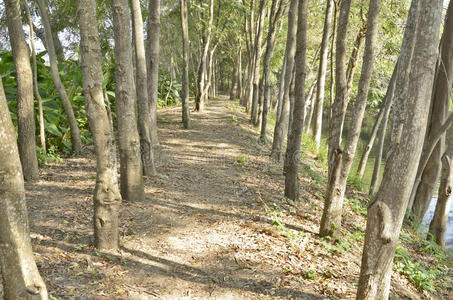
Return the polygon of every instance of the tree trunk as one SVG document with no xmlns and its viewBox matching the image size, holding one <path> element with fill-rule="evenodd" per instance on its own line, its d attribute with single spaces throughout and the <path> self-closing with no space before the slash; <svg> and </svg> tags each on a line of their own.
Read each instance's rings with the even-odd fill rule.
<svg viewBox="0 0 453 300">
<path fill-rule="evenodd" d="M 35 262 L 31 245 L 25 196 L 24 183 L 16 139 L 16 134 L 8 108 L 4 92 L 1 77 L 0 79 L 0 130 L 3 134 L 0 134 L 0 181 L 2 185 L 0 192 L 0 260 L 3 283 L 3 295 L 4 299 L 47 299 L 47 290 L 45 284 L 40 275 Z"/>
<path fill-rule="evenodd" d="M 43 113 L 42 99 L 39 91 L 37 77 L 37 68 L 36 51 L 34 41 L 34 30 L 30 10 L 28 5 L 24 5 L 26 11 L 27 17 L 29 23 L 30 37 L 30 41 L 32 53 L 33 69 L 33 81 L 34 93 L 36 98 L 38 102 L 39 124 L 40 140 L 41 147 L 46 155 L 46 148 L 45 129 Z"/>
<path fill-rule="evenodd" d="M 428 132 L 425 138 L 425 144 L 429 145 L 435 134 L 442 126 L 447 116 L 449 108 L 449 101 L 451 94 L 453 70 L 453 4 L 450 4 L 447 14 L 441 44 L 441 54 L 440 63 L 437 69 L 436 81 L 433 90 L 432 106 L 430 116 L 430 120 L 427 131 Z M 420 164 L 413 190 L 416 192 L 412 203 L 412 198 L 409 203 L 409 209 L 413 202 L 412 211 L 415 220 L 422 220 L 427 210 L 432 199 L 438 178 L 441 166 L 441 157 L 444 151 L 444 138 L 441 138 L 433 149 L 425 166 Z M 423 152 L 429 151 L 424 144 Z M 425 152 L 422 156 L 425 156 Z"/>
<path fill-rule="evenodd" d="M 133 28 L 135 48 L 136 69 L 136 92 L 138 103 L 138 125 L 140 138 L 141 160 L 143 168 L 143 175 L 148 176 L 156 175 L 156 171 L 154 163 L 153 145 L 151 135 L 151 127 L 154 126 L 151 116 L 151 106 L 148 97 L 148 89 L 147 91 L 148 80 L 146 66 L 146 60 L 143 29 L 143 22 L 140 4 L 140 0 L 131 0 L 131 7 L 133 22 Z"/>
<path fill-rule="evenodd" d="M 238 66 L 238 79 L 237 77 L 238 86 L 236 95 L 236 99 L 241 99 L 243 91 L 242 78 L 242 49 L 240 44 L 237 66 Z"/>
<path fill-rule="evenodd" d="M 415 47 L 410 74 L 406 106 L 407 117 L 401 137 L 400 145 L 391 155 L 385 169 L 382 183 L 378 192 L 368 208 L 368 217 L 359 283 L 357 293 L 357 299 L 387 299 L 389 295 L 390 281 L 392 269 L 392 263 L 411 190 L 417 171 L 414 167 L 420 159 L 422 149 L 430 103 L 426 100 L 431 98 L 432 87 L 438 50 L 439 33 L 443 0 L 419 0 L 421 14 L 418 23 Z M 402 53 L 412 50 L 410 46 L 401 49 Z M 397 79 L 402 77 L 397 74 Z"/>
<path fill-rule="evenodd" d="M 254 126 L 258 126 L 259 117 L 258 110 L 260 90 L 259 88 L 260 76 L 260 63 L 263 49 L 262 45 L 262 40 L 264 28 L 266 0 L 260 0 L 259 16 L 257 32 L 255 42 L 255 48 L 253 68 L 252 94 L 251 122 Z"/>
<path fill-rule="evenodd" d="M 237 66 L 234 62 L 234 58 L 233 60 L 233 68 L 232 81 L 232 85 L 230 91 L 230 100 L 234 100 L 236 96 L 237 92 L 237 85 L 238 81 L 237 79 L 238 75 L 237 74 L 238 70 Z"/>
<path fill-rule="evenodd" d="M 97 19 L 95 0 L 77 0 L 80 32 L 80 48 L 82 61 L 83 83 L 83 90 L 85 101 L 85 108 L 94 142 L 97 164 L 97 172 L 96 183 L 93 200 L 94 204 L 94 237 L 96 249 L 117 249 L 118 245 L 118 215 L 121 199 L 118 185 L 116 148 L 111 119 L 105 106 L 102 90 L 103 74 L 101 64 L 102 60 L 98 29 L 96 23 L 92 21 Z"/>
<path fill-rule="evenodd" d="M 312 131 L 316 146 L 317 151 L 320 147 L 322 126 L 323 108 L 324 103 L 325 81 L 327 68 L 328 56 L 329 40 L 331 28 L 332 20 L 333 9 L 334 5 L 333 0 L 327 0 L 327 5 L 325 18 L 323 35 L 321 45 L 320 61 L 318 70 L 316 96 L 313 107 L 313 111 L 314 119 L 312 125 Z"/>
<path fill-rule="evenodd" d="M 272 57 L 274 49 L 276 33 L 277 28 L 278 28 L 277 24 L 284 12 L 285 8 L 282 1 L 276 0 L 272 0 L 271 12 L 269 16 L 269 26 L 267 40 L 266 51 L 264 59 L 263 70 L 263 91 L 262 89 L 263 98 L 261 124 L 260 140 L 265 143 L 267 131 L 267 119 L 269 107 L 269 93 L 270 61 Z"/>
<path fill-rule="evenodd" d="M 50 67 L 52 78 L 56 88 L 60 96 L 68 121 L 70 127 L 71 143 L 73 152 L 77 154 L 81 152 L 82 148 L 82 144 L 80 136 L 80 131 L 74 113 L 73 109 L 65 88 L 62 82 L 59 74 L 57 57 L 53 41 L 51 28 L 48 13 L 48 9 L 46 4 L 44 0 L 35 0 L 38 5 L 41 16 L 42 22 L 44 27 L 47 47 L 49 57 Z"/>
<path fill-rule="evenodd" d="M 150 0 L 148 3 L 148 25 L 147 23 L 148 36 L 147 77 L 148 81 L 148 99 L 150 107 L 150 115 L 151 121 L 150 125 L 150 130 L 152 146 L 155 147 L 159 145 L 157 130 L 157 113 L 158 91 L 159 54 L 160 50 L 160 0 Z"/>
<path fill-rule="evenodd" d="M 132 88 L 133 78 L 131 41 L 130 14 L 127 0 L 114 0 L 112 2 L 115 45 L 115 74 L 116 84 L 115 95 L 119 139 L 120 161 L 120 174 L 121 192 L 122 198 L 132 202 L 137 201 L 142 201 L 144 198 L 144 191 L 140 153 L 140 143 L 136 119 L 135 107 L 136 101 Z"/>
<path fill-rule="evenodd" d="M 317 84 L 317 80 L 315 80 L 312 84 L 312 85 L 308 92 L 307 97 L 305 109 L 304 130 L 304 132 L 309 133 L 312 127 L 311 125 L 314 112 L 314 98 L 313 100 L 314 92 L 315 88 L 316 90 Z"/>
<path fill-rule="evenodd" d="M 209 13 L 209 19 L 207 27 L 202 38 L 204 44 L 202 53 L 200 59 L 198 75 L 198 83 L 197 81 L 198 91 L 195 101 L 195 110 L 201 112 L 204 110 L 204 106 L 207 99 L 207 84 L 206 79 L 207 65 L 207 61 L 208 53 L 210 45 L 212 29 L 214 10 L 214 0 L 210 0 Z"/>
<path fill-rule="evenodd" d="M 188 23 L 187 0 L 180 0 L 181 19 L 182 29 L 182 39 L 183 57 L 182 80 L 182 88 L 181 92 L 182 106 L 182 119 L 183 127 L 187 130 L 190 126 L 189 98 L 189 46 Z"/>
<path fill-rule="evenodd" d="M 298 0 L 291 0 L 288 12 L 288 28 L 286 46 L 286 66 L 285 71 L 282 75 L 284 83 L 284 91 L 283 95 L 281 112 L 280 116 L 277 120 L 274 130 L 273 142 L 271 154 L 272 158 L 278 161 L 282 161 L 282 152 L 284 140 L 288 130 L 289 115 L 290 107 L 290 90 L 295 60 L 296 48 L 297 20 Z"/>
<path fill-rule="evenodd" d="M 378 32 L 378 19 L 380 8 L 380 0 L 370 1 L 369 8 L 365 48 L 361 75 L 358 88 L 358 93 L 354 105 L 350 128 L 345 143 L 345 147 L 343 153 L 340 149 L 339 144 L 334 151 L 341 156 L 334 168 L 336 170 L 341 169 L 337 172 L 332 172 L 329 181 L 327 189 L 327 195 L 325 201 L 323 214 L 320 226 L 320 235 L 323 236 L 327 235 L 334 236 L 338 235 L 341 225 L 343 204 L 347 181 L 353 161 L 361 131 L 362 123 L 367 102 L 372 73 L 374 64 L 376 43 Z M 335 116 L 341 117 L 336 110 L 334 110 Z M 336 137 L 337 141 L 341 138 Z"/>
<path fill-rule="evenodd" d="M 285 50 L 285 54 L 280 76 L 279 89 L 278 99 L 274 104 L 273 110 L 275 111 L 276 109 L 276 122 L 278 122 L 281 116 L 283 100 L 284 100 L 284 96 L 285 80 L 284 82 L 287 65 L 287 54 Z"/>
<path fill-rule="evenodd" d="M 296 72 L 295 83 L 295 96 L 293 118 L 293 124 L 291 132 L 288 139 L 285 161 L 285 196 L 290 199 L 295 201 L 299 201 L 299 187 L 298 174 L 300 158 L 301 136 L 302 136 L 304 113 L 306 68 L 306 52 L 307 46 L 306 42 L 307 26 L 308 0 L 299 0 L 297 35 L 297 40 L 296 44 L 297 50 L 295 58 L 295 68 Z"/>
</svg>

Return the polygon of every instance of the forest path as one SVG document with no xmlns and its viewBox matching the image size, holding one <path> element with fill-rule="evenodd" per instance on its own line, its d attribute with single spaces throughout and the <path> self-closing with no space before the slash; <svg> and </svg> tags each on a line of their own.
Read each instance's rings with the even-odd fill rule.
<svg viewBox="0 0 453 300">
<path fill-rule="evenodd" d="M 257 130 L 250 125 L 247 116 L 236 102 L 221 98 L 209 102 L 204 113 L 191 112 L 191 128 L 185 131 L 180 124 L 181 108 L 159 110 L 159 126 L 160 149 L 156 154 L 157 169 L 160 175 L 146 180 L 146 201 L 133 203 L 123 202 L 120 215 L 121 250 L 101 254 L 91 246 L 92 196 L 95 178 L 95 161 L 92 154 L 82 158 L 72 158 L 41 168 L 41 180 L 26 186 L 34 248 L 41 273 L 54 299 L 278 299 L 282 298 L 309 299 L 354 299 L 356 279 L 359 271 L 361 246 L 340 250 L 319 239 L 316 233 L 321 213 L 322 177 L 316 162 L 307 157 L 304 162 L 311 163 L 304 168 L 308 175 L 301 177 L 303 198 L 311 200 L 297 205 L 284 200 L 282 167 L 269 159 L 269 145 L 258 144 Z M 345 215 L 345 227 L 352 232 L 363 229 L 364 219 L 349 210 Z M 407 286 L 407 281 L 400 279 L 396 281 L 398 291 L 405 290 L 398 285 Z"/>
</svg>

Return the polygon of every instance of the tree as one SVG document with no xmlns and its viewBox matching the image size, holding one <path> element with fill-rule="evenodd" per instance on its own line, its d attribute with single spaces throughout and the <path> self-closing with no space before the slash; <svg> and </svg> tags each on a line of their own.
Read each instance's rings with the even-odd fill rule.
<svg viewBox="0 0 453 300">
<path fill-rule="evenodd" d="M 351 121 L 350 128 L 345 142 L 344 151 L 341 151 L 339 143 L 335 145 L 335 161 L 333 162 L 332 171 L 329 175 L 329 179 L 323 214 L 320 226 L 320 235 L 335 235 L 339 227 L 341 227 L 341 220 L 342 208 L 347 181 L 353 161 L 361 131 L 362 123 L 367 102 L 373 68 L 374 64 L 376 43 L 378 31 L 378 19 L 380 8 L 380 0 L 370 1 L 368 14 L 368 18 L 365 47 L 362 70 L 358 88 L 358 93 L 354 105 Z M 334 112 L 333 126 L 341 122 L 340 118 L 344 118 L 343 103 L 340 102 L 338 106 L 334 103 L 333 113 Z M 340 136 L 334 138 L 341 142 L 341 130 L 337 132 Z"/>
<path fill-rule="evenodd" d="M 189 43 L 187 7 L 187 0 L 180 0 L 181 20 L 182 32 L 182 36 L 183 60 L 182 83 L 181 100 L 182 98 L 182 119 L 183 125 L 186 129 L 190 127 L 190 115 L 188 103 L 189 101 Z"/>
<path fill-rule="evenodd" d="M 285 196 L 293 200 L 298 200 L 299 196 L 299 190 L 298 173 L 300 158 L 300 153 L 301 139 L 303 128 L 305 97 L 306 62 L 306 50 L 307 46 L 306 41 L 307 26 L 308 0 L 299 0 L 298 13 L 297 38 L 296 45 L 295 67 L 296 75 L 294 83 L 295 83 L 295 96 L 293 118 L 293 125 L 289 136 L 285 159 Z"/>
<path fill-rule="evenodd" d="M 298 0 L 291 0 L 288 12 L 288 27 L 285 56 L 286 58 L 286 66 L 282 75 L 282 80 L 284 83 L 281 113 L 279 118 L 277 120 L 274 130 L 273 142 L 271 154 L 271 157 L 281 162 L 282 157 L 282 150 L 285 136 L 286 136 L 288 129 L 290 102 L 290 90 L 292 77 L 293 73 L 296 50 L 297 17 Z"/>
<path fill-rule="evenodd" d="M 83 83 L 83 92 L 85 99 L 85 107 L 95 147 L 97 172 L 96 177 L 96 184 L 93 198 L 94 206 L 94 218 L 93 216 L 95 246 L 99 249 L 115 249 L 119 246 L 118 241 L 118 216 L 121 199 L 118 183 L 117 170 L 117 155 L 112 123 L 107 111 L 103 97 L 102 84 L 103 80 L 101 50 L 97 25 L 91 21 L 97 19 L 96 0 L 77 0 L 80 32 L 80 48 L 82 61 Z"/>
<path fill-rule="evenodd" d="M 366 232 L 359 283 L 357 293 L 357 299 L 388 299 L 389 293 L 392 263 L 411 190 L 417 170 L 412 166 L 416 165 L 421 155 L 430 103 L 426 99 L 430 99 L 434 77 L 438 48 L 439 34 L 443 0 L 418 0 L 418 6 L 420 16 L 416 18 L 417 30 L 413 57 L 410 68 L 408 92 L 405 111 L 407 118 L 403 126 L 399 146 L 393 149 L 385 168 L 382 184 L 376 195 L 369 205 Z M 404 53 L 411 50 L 411 45 L 407 45 L 400 51 Z M 417 2 L 413 1 L 413 5 L 417 6 Z M 397 75 L 397 79 L 402 77 Z"/>
<path fill-rule="evenodd" d="M 327 5 L 325 18 L 324 25 L 323 35 L 321 45 L 321 49 L 319 66 L 317 80 L 316 97 L 314 102 L 313 111 L 314 118 L 312 124 L 312 131 L 316 145 L 316 148 L 319 149 L 321 139 L 322 121 L 323 109 L 325 86 L 326 71 L 327 69 L 328 56 L 329 38 L 331 29 L 332 21 L 332 16 L 334 5 L 333 0 L 327 0 Z"/>
<path fill-rule="evenodd" d="M 55 51 L 52 35 L 47 6 L 44 0 L 36 0 L 38 5 L 41 16 L 42 22 L 44 27 L 47 47 L 49 57 L 50 67 L 52 78 L 58 92 L 61 98 L 67 117 L 70 128 L 72 149 L 75 154 L 81 152 L 82 146 L 80 135 L 80 131 L 74 113 L 72 106 L 60 77 L 58 67 L 57 55 Z"/>
<path fill-rule="evenodd" d="M 138 104 L 138 125 L 140 138 L 141 160 L 143 168 L 143 175 L 148 176 L 155 175 L 156 173 L 154 161 L 153 145 L 151 135 L 151 128 L 157 126 L 153 122 L 151 116 L 151 107 L 153 104 L 149 102 L 147 86 L 148 86 L 148 79 L 146 67 L 146 61 L 143 30 L 143 22 L 140 4 L 140 0 L 131 0 L 131 8 L 133 20 L 135 39 L 134 38 L 135 46 L 136 70 L 136 89 Z M 149 1 L 150 5 L 154 1 Z"/>
<path fill-rule="evenodd" d="M 140 144 L 135 111 L 135 96 L 132 89 L 133 85 L 132 50 L 130 46 L 132 44 L 130 32 L 131 32 L 130 23 L 131 19 L 127 0 L 112 0 L 114 34 L 115 38 L 115 71 L 116 87 L 115 91 L 116 111 L 119 135 L 121 196 L 131 202 L 144 200 L 144 189 L 140 153 Z"/>
<path fill-rule="evenodd" d="M 47 290 L 45 284 L 40 275 L 35 262 L 31 245 L 25 197 L 24 182 L 18 151 L 16 140 L 16 134 L 8 108 L 1 78 L 0 79 L 0 133 L 0 175 L 0 182 L 2 182 L 2 186 L 0 190 L 0 260 L 3 283 L 3 293 L 4 299 L 47 299 Z"/>
<path fill-rule="evenodd" d="M 26 180 L 33 180 L 38 178 L 38 165 L 35 141 L 35 128 L 32 72 L 30 63 L 29 50 L 25 41 L 25 37 L 22 25 L 20 9 L 20 4 L 18 0 L 5 0 L 5 5 L 7 17 L 7 25 L 16 69 L 17 87 L 18 94 L 17 103 L 18 139 L 18 145 L 24 178 Z"/>
<path fill-rule="evenodd" d="M 147 61 L 148 97 L 150 108 L 150 113 L 151 121 L 150 128 L 151 140 L 153 147 L 159 145 L 157 130 L 157 109 L 158 93 L 159 63 L 160 41 L 160 0 L 150 0 L 148 3 L 148 51 Z"/>
</svg>

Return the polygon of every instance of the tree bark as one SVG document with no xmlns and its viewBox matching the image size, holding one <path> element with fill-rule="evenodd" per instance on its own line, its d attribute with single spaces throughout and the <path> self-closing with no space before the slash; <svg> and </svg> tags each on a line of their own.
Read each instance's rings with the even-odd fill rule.
<svg viewBox="0 0 453 300">
<path fill-rule="evenodd" d="M 447 13 L 441 44 L 441 57 L 438 66 L 436 80 L 433 89 L 433 95 L 428 132 L 425 138 L 425 142 L 422 157 L 427 156 L 429 157 L 425 165 L 421 160 L 417 174 L 416 180 L 413 188 L 414 198 L 409 201 L 409 209 L 413 202 L 412 214 L 416 220 L 422 220 L 428 208 L 433 196 L 441 167 L 441 158 L 444 151 L 444 136 L 437 142 L 429 155 L 425 152 L 432 150 L 427 148 L 437 131 L 441 128 L 447 117 L 449 106 L 449 101 L 451 94 L 453 70 L 453 5 L 450 3 Z"/>
<path fill-rule="evenodd" d="M 144 191 L 140 153 L 140 144 L 135 111 L 136 100 L 132 89 L 133 77 L 131 41 L 130 14 L 127 0 L 112 0 L 114 34 L 115 42 L 115 71 L 116 87 L 115 92 L 116 96 L 115 100 L 116 104 L 120 157 L 120 188 L 122 198 L 132 202 L 137 201 L 142 201 L 144 198 Z"/>
<path fill-rule="evenodd" d="M 182 89 L 181 93 L 182 103 L 182 119 L 183 127 L 187 130 L 190 126 L 189 98 L 189 46 L 188 23 L 187 0 L 180 0 L 181 17 L 182 31 L 182 39 L 183 57 L 182 80 Z"/>
<path fill-rule="evenodd" d="M 47 299 L 47 290 L 45 284 L 40 275 L 34 260 L 33 252 L 31 244 L 26 205 L 24 183 L 16 139 L 16 134 L 8 108 L 1 78 L 0 79 L 0 172 L 0 180 L 1 184 L 0 195 L 0 262 L 3 281 L 3 295 L 4 299 L 40 299 L 44 300 Z"/>
<path fill-rule="evenodd" d="M 41 148 L 42 148 L 46 155 L 46 148 L 45 129 L 43 113 L 42 98 L 39 91 L 37 77 L 37 68 L 36 51 L 34 41 L 34 29 L 31 17 L 30 9 L 29 9 L 28 5 L 25 5 L 25 8 L 29 24 L 30 36 L 30 43 L 32 52 L 33 72 L 33 81 L 34 93 L 36 98 L 38 102 L 39 125 L 40 139 Z"/>
<path fill-rule="evenodd" d="M 288 12 L 288 28 L 286 46 L 286 66 L 284 74 L 284 91 L 282 101 L 282 105 L 280 116 L 277 120 L 274 130 L 273 142 L 271 154 L 272 158 L 278 161 L 282 161 L 282 152 L 284 140 L 288 130 L 289 115 L 290 107 L 290 90 L 295 60 L 296 48 L 297 20 L 298 0 L 291 0 Z"/>
<path fill-rule="evenodd" d="M 266 49 L 263 66 L 263 89 L 261 93 L 263 97 L 261 124 L 260 138 L 259 139 L 263 142 L 265 142 L 267 133 L 267 120 L 269 104 L 269 93 L 270 61 L 272 57 L 274 49 L 277 26 L 278 21 L 279 22 L 280 18 L 284 12 L 285 8 L 282 1 L 278 0 L 272 0 L 271 12 L 269 16 L 269 26 L 267 40 Z"/>
<path fill-rule="evenodd" d="M 97 249 L 117 249 L 118 245 L 118 215 L 121 199 L 118 183 L 116 146 L 111 121 L 104 100 L 102 91 L 103 73 L 101 64 L 102 60 L 97 23 L 92 21 L 97 19 L 95 0 L 77 0 L 80 35 L 80 48 L 82 61 L 83 83 L 83 90 L 85 101 L 85 107 L 95 147 L 97 172 L 96 183 L 93 200 L 94 204 L 94 243 Z"/>
<path fill-rule="evenodd" d="M 147 26 L 148 34 L 148 45 L 147 68 L 148 90 L 148 99 L 150 107 L 150 114 L 151 120 L 150 127 L 150 131 L 152 146 L 155 147 L 159 145 L 157 130 L 157 113 L 158 91 L 158 79 L 159 63 L 160 41 L 160 0 L 150 0 L 148 3 L 148 22 Z"/>
<path fill-rule="evenodd" d="M 387 299 L 389 295 L 390 281 L 392 269 L 392 263 L 413 182 L 417 171 L 414 167 L 420 158 L 426 129 L 426 124 L 430 103 L 426 100 L 431 98 L 432 87 L 438 50 L 438 46 L 443 0 L 419 0 L 420 18 L 416 19 L 419 23 L 416 35 L 415 49 L 411 67 L 406 105 L 407 118 L 401 135 L 400 146 L 394 149 L 385 168 L 383 180 L 380 189 L 368 207 L 368 218 L 359 283 L 357 293 L 357 299 Z M 410 45 L 402 49 L 402 54 L 411 50 Z M 397 74 L 397 78 L 405 78 Z"/>
<path fill-rule="evenodd" d="M 81 152 L 82 148 L 82 144 L 80 136 L 80 131 L 74 113 L 73 109 L 65 88 L 62 82 L 59 74 L 57 57 L 53 41 L 52 34 L 48 12 L 47 6 L 44 0 L 35 0 L 38 5 L 41 16 L 42 22 L 44 27 L 47 47 L 49 57 L 50 67 L 52 78 L 56 88 L 59 94 L 69 123 L 71 140 L 72 150 L 76 154 Z"/>
<path fill-rule="evenodd" d="M 156 175 L 154 160 L 153 146 L 151 134 L 151 129 L 154 125 L 151 115 L 151 106 L 148 97 L 148 92 L 147 87 L 148 83 L 148 79 L 146 67 L 146 60 L 143 29 L 143 22 L 140 4 L 140 0 L 131 0 L 131 7 L 133 22 L 133 31 L 135 36 L 134 40 L 135 46 L 136 72 L 136 92 L 138 103 L 138 125 L 140 138 L 141 160 L 143 168 L 143 175 L 148 176 Z"/>
<path fill-rule="evenodd" d="M 314 117 L 312 125 L 312 131 L 316 146 L 317 151 L 320 147 L 322 126 L 323 109 L 324 101 L 325 85 L 325 81 L 327 68 L 328 56 L 329 40 L 332 22 L 332 17 L 334 5 L 333 0 L 327 0 L 327 5 L 325 18 L 323 35 L 321 45 L 320 60 L 317 79 L 318 85 L 317 83 L 316 95 L 313 108 L 313 113 Z"/>
<path fill-rule="evenodd" d="M 333 236 L 337 235 L 341 226 L 343 204 L 347 181 L 353 161 L 361 131 L 362 123 L 367 102 L 372 73 L 374 65 L 376 43 L 378 32 L 378 19 L 380 8 L 380 0 L 370 1 L 369 7 L 367 27 L 365 48 L 361 75 L 359 83 L 358 92 L 354 105 L 350 128 L 345 143 L 344 151 L 342 152 L 339 144 L 335 150 L 338 160 L 333 162 L 337 164 L 332 168 L 338 172 L 332 172 L 328 184 L 323 214 L 320 226 L 320 235 L 324 236 L 328 235 Z M 343 117 L 335 109 L 339 106 L 334 106 L 334 115 L 338 118 Z M 336 137 L 338 141 L 342 137 Z M 341 131 L 337 132 L 341 135 Z"/>
<path fill-rule="evenodd" d="M 284 82 L 286 72 L 287 64 L 287 55 L 285 50 L 285 54 L 280 76 L 279 89 L 278 99 L 275 103 L 273 109 L 276 110 L 276 122 L 277 120 L 277 123 L 281 116 L 283 100 L 284 99 L 284 95 L 285 81 Z"/>
<path fill-rule="evenodd" d="M 304 127 L 304 132 L 309 133 L 312 127 L 312 125 L 311 127 L 314 111 L 314 101 L 313 97 L 314 95 L 314 91 L 317 87 L 317 80 L 315 80 L 312 84 L 307 95 L 307 97 L 305 109 L 306 113 L 305 112 Z"/>
<path fill-rule="evenodd" d="M 26 180 L 34 180 L 39 177 L 38 170 L 38 166 L 35 141 L 35 128 L 32 72 L 30 63 L 29 50 L 25 40 L 25 36 L 22 27 L 20 8 L 20 4 L 18 0 L 5 0 L 5 5 L 7 17 L 7 23 L 10 40 L 16 71 L 17 89 L 18 93 L 17 104 L 18 132 L 18 145 L 24 178 Z"/>
<path fill-rule="evenodd" d="M 293 125 L 288 140 L 285 161 L 285 196 L 290 199 L 295 201 L 299 201 L 299 186 L 298 175 L 300 156 L 301 139 L 303 127 L 305 96 L 306 62 L 306 52 L 307 46 L 306 42 L 307 26 L 308 0 L 299 0 L 298 14 L 297 37 L 296 45 L 297 49 L 295 60 L 295 68 L 296 72 L 295 83 L 295 96 L 293 118 Z"/>
</svg>

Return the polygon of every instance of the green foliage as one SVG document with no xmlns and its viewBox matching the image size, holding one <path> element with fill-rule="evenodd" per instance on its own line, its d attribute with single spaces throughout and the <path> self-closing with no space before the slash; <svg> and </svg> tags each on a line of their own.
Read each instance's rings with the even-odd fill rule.
<svg viewBox="0 0 453 300">
<path fill-rule="evenodd" d="M 244 165 L 246 164 L 247 160 L 245 156 L 242 155 L 238 157 L 236 161 L 241 164 Z"/>
<path fill-rule="evenodd" d="M 181 88 L 181 84 L 170 77 L 170 73 L 168 71 L 160 70 L 159 74 L 158 91 L 159 92 L 158 107 L 161 108 L 165 107 L 172 106 L 179 104 L 181 100 L 180 94 Z"/>
<path fill-rule="evenodd" d="M 345 198 L 345 202 L 349 203 L 350 204 L 353 211 L 362 215 L 365 216 L 367 215 L 367 209 L 360 199 L 354 198 L 351 199 Z"/>
<path fill-rule="evenodd" d="M 348 185 L 353 187 L 360 191 L 364 192 L 367 188 L 367 184 L 364 182 L 362 180 L 358 174 L 354 173 L 355 174 L 350 174 L 348 177 L 347 183 Z"/>
<path fill-rule="evenodd" d="M 312 280 L 316 278 L 317 274 L 315 270 L 309 269 L 307 269 L 302 275 L 303 278 L 306 279 Z"/>
<path fill-rule="evenodd" d="M 50 162 L 58 163 L 62 162 L 62 159 L 58 153 L 57 149 L 53 146 L 52 145 L 49 149 L 48 148 L 46 153 L 44 153 L 44 149 L 38 146 L 37 149 L 37 155 L 38 163 L 40 166 Z"/>
</svg>

